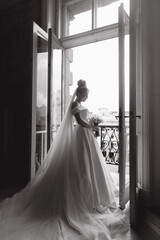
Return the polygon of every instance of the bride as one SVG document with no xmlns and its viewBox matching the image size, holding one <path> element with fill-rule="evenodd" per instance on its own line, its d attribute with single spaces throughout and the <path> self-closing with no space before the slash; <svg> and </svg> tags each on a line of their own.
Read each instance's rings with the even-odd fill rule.
<svg viewBox="0 0 160 240">
<path fill-rule="evenodd" d="M 89 91 L 84 80 L 79 80 L 77 89 L 76 89 L 54 141 L 43 164 L 33 178 L 24 189 L 13 196 L 2 201 L 0 205 L 0 240 L 94 240 L 107 240 L 111 239 L 121 232 L 127 230 L 129 226 L 127 216 L 117 207 L 115 195 L 117 192 L 117 188 L 106 165 L 97 141 L 92 130 L 98 131 L 97 127 L 90 125 L 87 119 L 88 110 L 80 104 L 87 99 Z"/>
</svg>

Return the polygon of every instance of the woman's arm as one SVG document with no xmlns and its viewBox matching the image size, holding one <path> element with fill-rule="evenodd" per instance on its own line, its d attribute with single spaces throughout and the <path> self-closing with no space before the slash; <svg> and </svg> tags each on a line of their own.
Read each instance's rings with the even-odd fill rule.
<svg viewBox="0 0 160 240">
<path fill-rule="evenodd" d="M 82 127 L 87 128 L 91 128 L 95 131 L 98 131 L 100 129 L 98 127 L 93 125 L 89 124 L 90 123 L 81 118 L 81 116 L 79 112 L 75 114 L 75 117 L 79 125 L 80 124 Z"/>
<path fill-rule="evenodd" d="M 83 127 L 88 128 L 92 128 L 92 126 L 86 121 L 82 119 L 80 113 L 79 112 L 75 114 L 75 117 L 78 123 L 79 124 Z"/>
</svg>

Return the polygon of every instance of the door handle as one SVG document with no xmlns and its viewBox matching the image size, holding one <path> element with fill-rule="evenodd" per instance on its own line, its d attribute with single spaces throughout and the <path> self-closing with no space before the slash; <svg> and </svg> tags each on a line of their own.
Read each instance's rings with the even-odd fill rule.
<svg viewBox="0 0 160 240">
<path fill-rule="evenodd" d="M 129 116 L 124 116 L 124 118 L 129 118 Z M 116 119 L 120 118 L 118 117 L 120 116 L 115 116 Z"/>
<path fill-rule="evenodd" d="M 136 118 L 142 119 L 142 116 L 138 115 L 136 115 Z M 124 118 L 129 118 L 129 116 L 124 116 Z M 120 118 L 118 117 L 120 116 L 115 116 L 116 119 Z"/>
<path fill-rule="evenodd" d="M 142 119 L 142 116 L 138 115 L 136 115 L 137 118 Z"/>
</svg>

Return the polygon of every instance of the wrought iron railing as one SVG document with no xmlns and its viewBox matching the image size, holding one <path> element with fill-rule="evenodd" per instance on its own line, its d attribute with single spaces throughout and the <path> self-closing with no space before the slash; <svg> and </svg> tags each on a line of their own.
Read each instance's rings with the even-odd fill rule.
<svg viewBox="0 0 160 240">
<path fill-rule="evenodd" d="M 45 158 L 47 154 L 47 130 L 42 130 L 40 131 L 36 131 L 36 160 L 35 158 L 36 169 L 38 169 L 40 165 L 41 165 Z M 52 142 L 56 134 L 57 130 L 51 130 L 51 138 L 52 136 L 51 142 Z"/>
<path fill-rule="evenodd" d="M 119 163 L 119 125 L 106 125 L 101 124 L 99 125 L 100 129 L 100 143 L 102 152 L 104 157 L 105 157 L 106 163 L 114 164 L 118 165 Z M 125 141 L 126 161 L 126 165 L 129 165 L 129 128 L 127 125 L 126 128 Z"/>
<path fill-rule="evenodd" d="M 39 167 L 42 163 L 47 153 L 47 130 L 42 130 L 40 131 L 36 131 L 36 160 L 35 158 L 36 164 L 36 169 L 40 168 Z"/>
<path fill-rule="evenodd" d="M 100 125 L 100 132 L 101 132 L 100 136 L 101 140 L 100 139 L 101 144 L 101 148 L 104 158 L 105 156 L 106 162 L 106 163 L 117 164 L 119 164 L 119 126 L 117 125 Z"/>
</svg>

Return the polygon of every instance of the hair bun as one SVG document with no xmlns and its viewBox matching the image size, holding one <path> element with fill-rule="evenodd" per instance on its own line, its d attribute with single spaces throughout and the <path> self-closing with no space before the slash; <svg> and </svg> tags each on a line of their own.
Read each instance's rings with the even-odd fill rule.
<svg viewBox="0 0 160 240">
<path fill-rule="evenodd" d="M 78 87 L 86 87 L 86 81 L 81 79 L 78 81 Z"/>
</svg>

